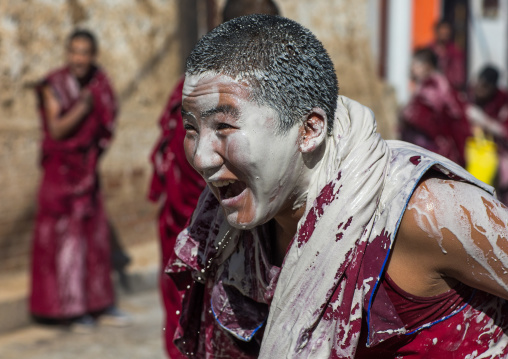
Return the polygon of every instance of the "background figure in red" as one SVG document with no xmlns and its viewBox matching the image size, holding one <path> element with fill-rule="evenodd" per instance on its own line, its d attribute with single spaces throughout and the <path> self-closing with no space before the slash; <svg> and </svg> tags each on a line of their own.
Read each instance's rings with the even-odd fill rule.
<svg viewBox="0 0 508 359">
<path fill-rule="evenodd" d="M 173 252 L 177 235 L 184 229 L 197 204 L 200 195 L 206 184 L 202 177 L 191 167 L 186 158 L 183 146 L 184 138 L 186 133 L 181 115 L 181 105 L 184 77 L 182 77 L 171 94 L 168 102 L 159 122 L 161 134 L 152 152 L 151 159 L 154 170 L 148 196 L 151 201 L 162 201 L 158 222 L 161 245 L 162 269 L 160 277 L 160 284 L 161 294 L 166 313 L 164 335 L 167 353 L 172 358 L 185 358 L 172 342 L 178 323 L 182 300 L 181 295 L 172 279 L 164 273 L 164 269 Z M 224 7 L 222 15 L 224 22 L 240 16 L 252 14 L 262 14 L 279 15 L 278 8 L 272 0 L 253 1 L 249 0 L 228 0 Z"/>
<path fill-rule="evenodd" d="M 444 156 L 463 166 L 464 162 L 464 153 L 465 139 L 471 134 L 465 114 L 466 103 L 459 98 L 459 94 L 455 91 L 443 75 L 437 71 L 437 58 L 431 49 L 419 49 L 414 54 L 411 69 L 411 74 L 416 84 L 415 92 L 409 102 L 403 109 L 401 115 L 401 139 L 415 144 Z"/>
<path fill-rule="evenodd" d="M 32 276 L 30 306 L 31 313 L 37 318 L 61 321 L 71 321 L 76 329 L 92 329 L 96 321 L 90 314 L 100 312 L 109 317 L 124 318 L 114 307 L 114 294 L 110 273 L 110 231 L 104 209 L 97 170 L 98 160 L 108 145 L 112 136 L 117 105 L 113 91 L 105 72 L 95 64 L 97 45 L 94 36 L 86 30 L 77 30 L 70 35 L 67 45 L 68 65 L 50 72 L 37 87 L 40 114 L 43 129 L 41 162 L 43 173 L 38 196 L 38 207 L 32 251 Z"/>
<path fill-rule="evenodd" d="M 177 234 L 186 226 L 187 222 L 195 208 L 199 197 L 206 184 L 200 175 L 194 171 L 187 161 L 183 148 L 185 133 L 181 116 L 181 107 L 182 91 L 184 82 L 182 77 L 172 92 L 167 105 L 160 119 L 159 124 L 162 132 L 151 156 L 154 171 L 149 192 L 149 199 L 153 201 L 161 200 L 162 204 L 160 210 L 158 223 L 161 247 L 162 270 L 160 274 L 160 288 L 166 315 L 164 334 L 167 352 L 171 358 L 178 358 L 183 357 L 173 344 L 172 340 L 178 320 L 178 312 L 181 306 L 181 297 L 176 287 L 170 278 L 164 274 L 164 268 L 173 250 Z"/>
<path fill-rule="evenodd" d="M 508 93 L 498 88 L 499 72 L 495 67 L 488 65 L 483 68 L 480 72 L 477 80 L 469 92 L 470 100 L 474 105 L 469 107 L 467 113 L 469 119 L 474 125 L 478 126 L 494 138 L 498 149 L 499 161 L 498 177 L 495 185 L 497 190 L 499 199 L 504 203 L 508 205 Z"/>
<path fill-rule="evenodd" d="M 466 82 L 465 59 L 464 52 L 454 43 L 452 35 L 452 25 L 446 21 L 441 21 L 436 24 L 434 29 L 435 35 L 435 41 L 429 47 L 435 52 L 438 57 L 438 64 L 437 68 L 443 73 L 450 83 L 455 89 L 460 91 L 464 90 Z"/>
</svg>

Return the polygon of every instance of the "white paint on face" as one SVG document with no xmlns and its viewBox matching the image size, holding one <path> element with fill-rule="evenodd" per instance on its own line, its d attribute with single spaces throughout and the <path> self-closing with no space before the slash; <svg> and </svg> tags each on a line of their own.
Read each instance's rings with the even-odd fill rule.
<svg viewBox="0 0 508 359">
<path fill-rule="evenodd" d="M 200 104 L 202 108 L 210 109 L 217 108 L 219 101 L 220 95 L 216 87 L 212 83 L 208 91 L 202 94 L 200 93 L 196 94 L 198 95 L 200 100 Z M 216 167 L 216 162 L 221 160 L 217 156 L 213 156 L 213 152 L 210 150 L 210 155 L 206 155 L 209 150 L 208 148 L 201 146 L 198 155 L 200 160 L 199 167 L 204 168 L 212 168 Z M 184 83 L 183 92 L 183 101 L 186 97 L 186 95 L 191 94 L 198 84 L 198 77 L 187 76 Z M 184 123 L 185 125 L 185 118 Z"/>
<path fill-rule="evenodd" d="M 238 228 L 251 228 L 291 210 L 294 201 L 308 186 L 308 170 L 304 164 L 299 146 L 299 127 L 295 126 L 285 134 L 277 134 L 277 117 L 275 111 L 271 108 L 259 105 L 250 99 L 250 88 L 247 84 L 223 75 L 205 74 L 197 76 L 186 76 L 183 93 L 183 106 L 184 122 L 187 132 L 184 144 L 187 158 L 191 164 L 204 178 L 224 209 L 229 223 Z"/>
</svg>

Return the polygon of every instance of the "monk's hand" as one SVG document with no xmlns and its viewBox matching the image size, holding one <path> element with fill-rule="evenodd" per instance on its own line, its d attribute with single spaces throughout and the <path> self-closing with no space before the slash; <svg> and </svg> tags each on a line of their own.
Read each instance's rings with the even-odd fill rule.
<svg viewBox="0 0 508 359">
<path fill-rule="evenodd" d="M 86 105 L 87 111 L 90 111 L 93 107 L 93 97 L 91 91 L 87 88 L 85 88 L 81 91 L 80 96 L 80 101 L 81 101 Z"/>
</svg>

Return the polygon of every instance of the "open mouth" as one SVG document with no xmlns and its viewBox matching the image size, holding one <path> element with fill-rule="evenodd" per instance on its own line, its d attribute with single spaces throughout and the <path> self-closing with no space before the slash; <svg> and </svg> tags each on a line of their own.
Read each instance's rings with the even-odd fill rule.
<svg viewBox="0 0 508 359">
<path fill-rule="evenodd" d="M 217 181 L 212 183 L 219 191 L 220 200 L 224 200 L 235 197 L 241 194 L 246 188 L 246 183 L 239 181 L 228 180 L 224 181 Z"/>
</svg>

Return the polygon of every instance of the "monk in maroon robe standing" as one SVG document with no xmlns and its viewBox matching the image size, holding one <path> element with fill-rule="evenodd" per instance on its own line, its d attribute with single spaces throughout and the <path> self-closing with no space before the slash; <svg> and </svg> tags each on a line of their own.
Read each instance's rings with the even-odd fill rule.
<svg viewBox="0 0 508 359">
<path fill-rule="evenodd" d="M 30 303 L 30 312 L 37 317 L 55 319 L 59 321 L 68 321 L 90 327 L 95 324 L 91 313 L 114 309 L 114 295 L 110 272 L 110 233 L 101 195 L 97 168 L 99 159 L 109 143 L 112 136 L 117 108 L 115 97 L 109 81 L 104 71 L 94 64 L 97 51 L 96 40 L 90 32 L 77 29 L 69 38 L 67 51 L 68 65 L 50 72 L 39 85 L 37 91 L 43 134 L 42 138 L 41 161 L 43 173 L 38 196 L 38 206 L 32 252 L 32 277 Z"/>
<path fill-rule="evenodd" d="M 437 59 L 435 54 L 429 49 L 416 50 L 414 55 L 411 70 L 412 76 L 416 84 L 415 92 L 409 102 L 403 109 L 401 115 L 401 139 L 415 144 L 446 157 L 463 166 L 465 162 L 464 155 L 465 139 L 470 135 L 470 129 L 465 113 L 466 103 L 452 87 L 443 75 L 437 71 Z"/>
<path fill-rule="evenodd" d="M 485 133 L 492 136 L 497 146 L 499 161 L 498 175 L 495 185 L 497 191 L 498 197 L 504 204 L 508 205 L 508 93 L 498 87 L 499 73 L 495 67 L 488 65 L 483 68 L 480 72 L 477 80 L 469 94 L 471 102 L 475 105 L 468 109 L 468 117 L 472 123 L 483 129 Z"/>
<path fill-rule="evenodd" d="M 161 247 L 162 270 L 173 252 L 176 237 L 180 231 L 184 229 L 206 184 L 200 175 L 191 167 L 187 161 L 183 147 L 185 132 L 181 115 L 181 103 L 183 83 L 183 77 L 178 83 L 172 93 L 161 117 L 159 122 L 161 133 L 151 156 L 154 172 L 149 191 L 149 199 L 153 201 L 162 201 L 158 223 Z M 166 313 L 164 333 L 166 349 L 171 358 L 184 358 L 173 344 L 173 337 L 179 318 L 178 313 L 181 309 L 181 296 L 170 278 L 161 271 L 160 276 L 160 287 L 162 298 Z"/>
<path fill-rule="evenodd" d="M 452 27 L 447 21 L 441 21 L 435 25 L 435 41 L 429 47 L 435 52 L 438 57 L 438 68 L 445 76 L 450 83 L 455 89 L 460 91 L 464 90 L 466 82 L 465 57 L 464 53 L 454 42 L 452 36 Z"/>
</svg>

